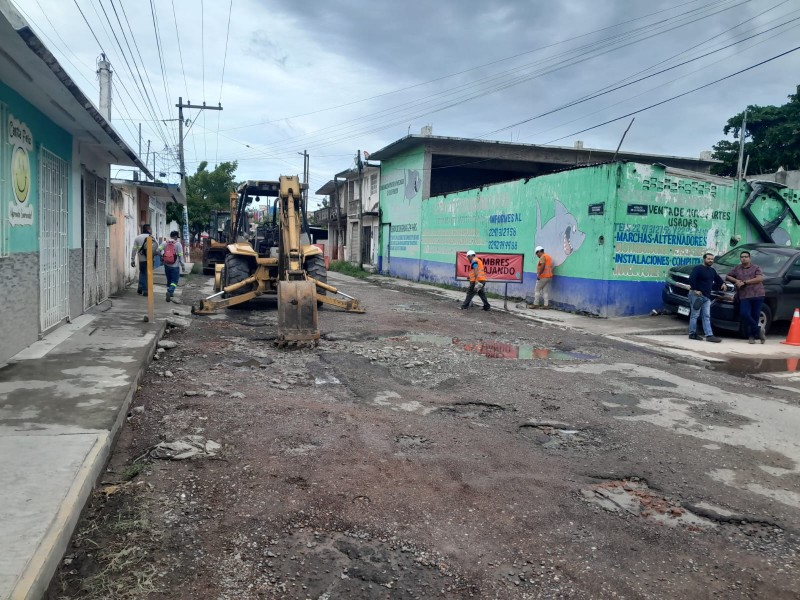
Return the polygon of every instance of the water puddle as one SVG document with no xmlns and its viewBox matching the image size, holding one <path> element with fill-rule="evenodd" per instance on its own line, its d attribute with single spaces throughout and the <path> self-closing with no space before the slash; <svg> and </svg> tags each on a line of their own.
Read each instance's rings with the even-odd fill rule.
<svg viewBox="0 0 800 600">
<path fill-rule="evenodd" d="M 730 358 L 724 362 L 710 364 L 707 369 L 718 371 L 734 375 L 745 375 L 759 373 L 768 373 L 795 372 L 800 370 L 800 358 L 751 358 L 738 357 L 734 358 Z"/>
<path fill-rule="evenodd" d="M 546 348 L 538 348 L 531 345 L 519 345 L 491 340 L 467 341 L 457 338 L 434 334 L 410 334 L 385 338 L 392 341 L 407 341 L 417 344 L 427 344 L 440 347 L 457 346 L 467 352 L 480 354 L 488 358 L 494 358 L 520 360 L 551 360 L 558 361 L 597 360 L 598 356 L 584 353 L 558 350 L 553 350 Z"/>
</svg>

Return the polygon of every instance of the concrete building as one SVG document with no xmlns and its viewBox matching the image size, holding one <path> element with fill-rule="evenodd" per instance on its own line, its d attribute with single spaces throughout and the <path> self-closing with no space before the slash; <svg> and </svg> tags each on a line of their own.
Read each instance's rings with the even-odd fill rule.
<svg viewBox="0 0 800 600">
<path fill-rule="evenodd" d="M 377 266 L 378 250 L 380 182 L 380 165 L 362 162 L 360 168 L 349 169 L 336 174 L 334 178 L 314 193 L 318 195 L 327 195 L 329 199 L 328 221 L 329 239 L 332 249 L 329 255 L 333 260 L 345 260 L 372 270 Z"/>
<path fill-rule="evenodd" d="M 110 227 L 111 260 L 109 266 L 110 279 L 109 293 L 113 294 L 135 281 L 138 276 L 138 269 L 130 267 L 130 255 L 134 239 L 141 230 L 141 225 L 145 223 L 151 224 L 154 237 L 159 241 L 167 239 L 171 230 L 181 230 L 176 222 L 166 223 L 167 204 L 174 202 L 186 206 L 186 199 L 179 185 L 159 182 L 144 182 L 133 180 L 111 179 L 111 200 L 110 212 L 113 223 Z"/>
<path fill-rule="evenodd" d="M 472 249 L 485 256 L 519 266 L 507 284 L 509 295 L 531 298 L 536 278 L 534 246 L 541 245 L 552 256 L 555 276 L 551 296 L 556 306 L 606 317 L 643 314 L 661 306 L 661 293 L 667 271 L 674 266 L 699 263 L 703 252 L 723 253 L 739 243 L 765 241 L 791 245 L 800 244 L 800 221 L 792 208 L 800 201 L 800 192 L 778 185 L 734 180 L 707 174 L 711 161 L 637 154 L 636 162 L 624 160 L 592 165 L 582 164 L 586 149 L 520 148 L 512 161 L 510 144 L 497 144 L 497 160 L 490 143 L 412 135 L 371 155 L 371 159 L 381 160 L 379 271 L 410 279 L 461 285 L 456 272 L 457 253 Z M 490 291 L 503 294 L 506 283 L 489 283 Z M 556 164 L 572 160 L 576 165 Z"/>
<path fill-rule="evenodd" d="M 137 167 L 149 175 L 148 169 L 69 76 L 8 0 L 0 0 L 0 183 L 0 277 L 7 283 L 0 288 L 0 305 L 4 306 L 0 329 L 0 363 L 46 333 L 106 298 L 109 290 L 110 222 L 110 164 Z"/>
</svg>

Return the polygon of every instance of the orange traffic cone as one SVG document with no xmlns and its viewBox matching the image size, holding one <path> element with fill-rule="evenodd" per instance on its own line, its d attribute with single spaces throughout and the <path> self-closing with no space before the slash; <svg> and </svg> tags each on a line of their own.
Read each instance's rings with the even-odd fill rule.
<svg viewBox="0 0 800 600">
<path fill-rule="evenodd" d="M 794 314 L 791 323 L 787 338 L 782 344 L 797 346 L 800 346 L 800 308 L 795 308 Z"/>
<path fill-rule="evenodd" d="M 789 372 L 793 372 L 797 371 L 798 365 L 800 361 L 800 359 L 796 358 L 787 358 L 786 361 L 787 367 L 787 371 Z"/>
</svg>

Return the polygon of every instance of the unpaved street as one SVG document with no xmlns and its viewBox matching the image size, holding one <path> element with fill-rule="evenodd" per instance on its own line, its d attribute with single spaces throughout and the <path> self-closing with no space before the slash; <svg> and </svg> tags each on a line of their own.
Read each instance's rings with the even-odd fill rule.
<svg viewBox="0 0 800 600">
<path fill-rule="evenodd" d="M 189 329 L 173 329 L 165 339 L 177 343 L 151 364 L 108 468 L 48 593 L 48 598 L 292 599 L 427 598 L 797 598 L 800 594 L 800 537 L 800 395 L 752 379 L 672 359 L 618 342 L 539 324 L 499 311 L 457 311 L 457 304 L 423 291 L 332 276 L 332 280 L 367 306 L 364 316 L 322 309 L 319 320 L 324 339 L 315 350 L 287 351 L 274 348 L 275 300 L 264 300 L 260 310 L 231 310 L 215 317 L 194 317 Z M 183 290 L 184 305 L 208 293 L 208 280 L 197 275 Z"/>
</svg>

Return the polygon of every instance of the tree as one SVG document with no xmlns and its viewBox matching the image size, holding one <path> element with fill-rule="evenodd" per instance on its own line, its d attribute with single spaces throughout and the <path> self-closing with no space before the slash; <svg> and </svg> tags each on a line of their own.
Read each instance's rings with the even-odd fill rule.
<svg viewBox="0 0 800 600">
<path fill-rule="evenodd" d="M 760 106 L 752 105 L 747 107 L 746 140 L 744 147 L 744 155 L 749 157 L 748 172 L 753 174 L 774 172 L 783 167 L 788 170 L 800 168 L 800 84 L 795 93 L 788 96 L 789 102 L 780 106 Z M 725 135 L 733 134 L 734 141 L 722 140 L 713 146 L 713 158 L 723 161 L 722 164 L 712 166 L 711 173 L 727 176 L 736 176 L 738 162 L 740 131 L 744 115 L 743 111 L 729 119 L 723 130 Z"/>
<path fill-rule="evenodd" d="M 204 161 L 199 164 L 196 173 L 185 178 L 185 183 L 190 233 L 198 235 L 209 226 L 211 210 L 229 210 L 230 192 L 235 191 L 236 185 L 234 174 L 238 166 L 237 161 L 220 163 L 213 171 L 207 171 L 208 161 Z"/>
<path fill-rule="evenodd" d="M 167 224 L 175 220 L 178 224 L 181 229 L 185 221 L 184 220 L 183 205 L 173 201 L 168 201 L 166 207 L 166 218 Z"/>
</svg>

